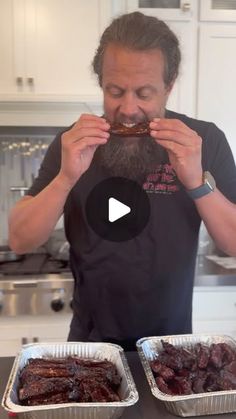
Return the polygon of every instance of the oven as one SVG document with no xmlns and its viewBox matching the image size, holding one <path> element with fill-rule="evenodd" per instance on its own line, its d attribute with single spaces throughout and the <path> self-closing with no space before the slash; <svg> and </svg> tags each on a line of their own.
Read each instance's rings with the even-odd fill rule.
<svg viewBox="0 0 236 419">
<path fill-rule="evenodd" d="M 44 253 L 35 253 L 33 254 L 26 254 L 19 259 L 0 262 L 0 318 L 7 316 L 11 316 L 30 315 L 34 316 L 41 315 L 48 315 L 52 316 L 61 313 L 72 313 L 72 298 L 74 282 L 70 269 L 68 260 L 64 260 L 54 259 L 50 254 Z"/>
</svg>

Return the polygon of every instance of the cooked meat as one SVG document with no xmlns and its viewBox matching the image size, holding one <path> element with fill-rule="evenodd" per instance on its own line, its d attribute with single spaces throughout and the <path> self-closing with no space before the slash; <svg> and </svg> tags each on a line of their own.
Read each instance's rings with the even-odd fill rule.
<svg viewBox="0 0 236 419">
<path fill-rule="evenodd" d="M 150 134 L 149 122 L 141 123 L 139 123 L 131 127 L 128 127 L 120 123 L 115 123 L 111 125 L 110 132 L 112 134 L 121 136 L 125 137 L 126 136 L 146 136 Z"/>
<path fill-rule="evenodd" d="M 62 359 L 44 359 L 42 358 L 30 359 L 25 367 L 21 370 L 19 380 L 20 384 L 18 392 L 19 400 L 22 405 L 30 405 L 53 404 L 71 402 L 101 402 L 120 401 L 119 397 L 116 391 L 119 387 L 121 379 L 117 372 L 115 365 L 108 361 L 103 361 L 87 360 L 74 357 L 69 357 Z"/>
<path fill-rule="evenodd" d="M 162 340 L 163 350 L 159 352 L 156 358 L 149 363 L 152 370 L 158 387 L 162 392 L 173 395 L 199 393 L 203 393 L 217 391 L 236 390 L 236 350 L 227 343 L 213 343 L 209 346 L 202 343 L 195 344 L 191 349 L 173 345 Z"/>
</svg>

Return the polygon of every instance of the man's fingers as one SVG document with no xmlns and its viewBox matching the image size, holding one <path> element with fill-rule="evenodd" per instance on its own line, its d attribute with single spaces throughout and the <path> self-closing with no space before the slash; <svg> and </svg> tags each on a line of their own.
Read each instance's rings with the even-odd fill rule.
<svg viewBox="0 0 236 419">
<path fill-rule="evenodd" d="M 93 137 L 98 137 L 107 139 L 110 135 L 107 131 L 100 128 L 97 128 L 97 126 L 93 127 L 87 128 L 89 127 L 83 128 L 79 127 L 73 130 L 68 131 L 63 134 L 62 136 L 62 140 L 63 144 L 69 144 L 74 143 L 80 141 L 84 138 Z"/>
<path fill-rule="evenodd" d="M 196 132 L 194 131 L 186 125 L 181 121 L 177 119 L 169 119 L 165 118 L 161 119 L 156 118 L 151 122 L 150 123 L 150 129 L 153 130 L 158 131 L 167 130 L 175 132 L 177 132 L 188 135 L 196 135 Z"/>
<path fill-rule="evenodd" d="M 82 114 L 78 120 L 76 122 L 73 127 L 73 128 L 78 126 L 82 124 L 82 125 L 86 124 L 95 123 L 95 125 L 101 124 L 99 125 L 105 124 L 107 123 L 106 119 L 102 117 L 96 116 L 98 115 L 86 114 Z"/>
<path fill-rule="evenodd" d="M 76 150 L 81 150 L 81 151 L 87 148 L 88 147 L 92 146 L 96 146 L 104 144 L 107 142 L 107 138 L 91 137 L 86 137 L 79 141 L 74 143 L 74 148 L 75 146 Z"/>
<path fill-rule="evenodd" d="M 169 140 L 184 146 L 189 147 L 196 147 L 201 146 L 202 141 L 200 136 L 194 131 L 187 126 L 181 121 L 176 119 L 168 119 L 166 118 L 160 119 L 157 118 L 150 122 L 150 127 L 151 131 L 150 132 L 152 137 L 157 140 Z"/>
<path fill-rule="evenodd" d="M 167 150 L 172 152 L 173 154 L 177 154 L 181 153 L 182 154 L 184 147 L 183 145 L 179 144 L 176 142 L 166 140 L 162 139 L 156 139 L 156 142 L 162 146 Z M 186 147 L 185 148 L 186 150 Z"/>
<path fill-rule="evenodd" d="M 77 135 L 73 135 L 73 142 L 81 141 L 82 139 L 91 137 L 109 138 L 110 134 L 106 131 L 96 128 L 89 128 L 85 127 L 87 128 L 80 128 L 82 129 L 78 130 Z"/>
<path fill-rule="evenodd" d="M 150 134 L 154 139 L 162 141 L 166 140 L 170 140 L 171 141 L 187 147 L 192 147 L 196 146 L 201 145 L 201 139 L 198 135 L 191 132 L 186 135 L 186 133 L 185 133 L 177 131 L 166 130 L 161 130 L 155 131 L 157 130 L 151 130 Z"/>
</svg>

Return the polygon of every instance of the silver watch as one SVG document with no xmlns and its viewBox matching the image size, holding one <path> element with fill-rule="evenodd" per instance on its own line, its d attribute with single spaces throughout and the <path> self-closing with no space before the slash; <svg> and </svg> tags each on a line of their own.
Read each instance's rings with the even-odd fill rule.
<svg viewBox="0 0 236 419">
<path fill-rule="evenodd" d="M 216 185 L 215 181 L 213 177 L 209 171 L 204 171 L 203 174 L 203 184 L 198 187 L 190 190 L 186 190 L 189 196 L 193 199 L 197 199 L 202 197 L 214 191 L 216 187 Z"/>
</svg>

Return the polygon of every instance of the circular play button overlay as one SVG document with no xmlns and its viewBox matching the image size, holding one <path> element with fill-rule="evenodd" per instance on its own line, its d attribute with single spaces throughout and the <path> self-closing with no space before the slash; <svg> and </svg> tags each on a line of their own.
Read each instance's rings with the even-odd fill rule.
<svg viewBox="0 0 236 419">
<path fill-rule="evenodd" d="M 150 206 L 149 199 L 146 193 L 138 183 L 128 179 L 120 177 L 111 177 L 97 184 L 89 194 L 86 204 L 86 214 L 89 225 L 97 235 L 107 240 L 116 242 L 129 240 L 139 235 L 146 225 L 149 219 L 150 211 Z"/>
</svg>

